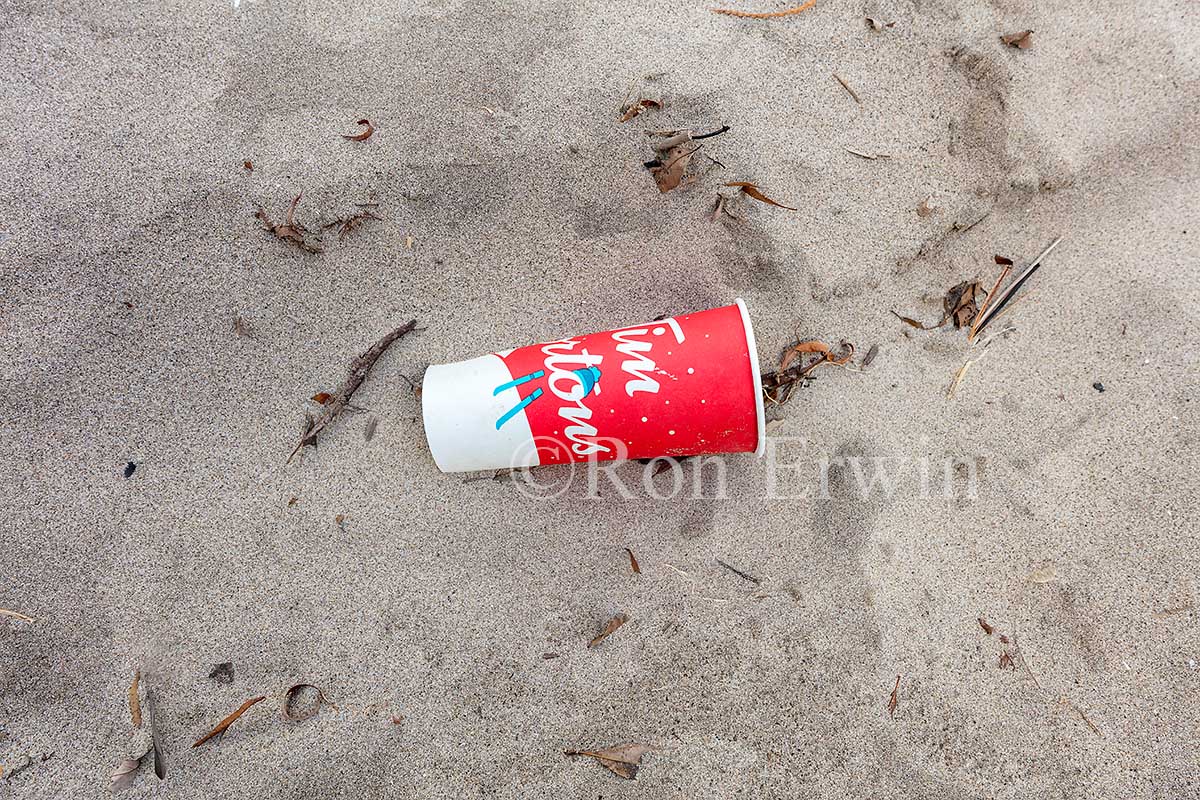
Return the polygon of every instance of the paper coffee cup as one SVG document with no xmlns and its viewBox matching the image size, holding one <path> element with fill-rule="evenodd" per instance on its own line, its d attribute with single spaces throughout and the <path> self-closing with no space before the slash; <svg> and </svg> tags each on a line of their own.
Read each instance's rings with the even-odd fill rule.
<svg viewBox="0 0 1200 800">
<path fill-rule="evenodd" d="M 421 388 L 424 424 L 433 459 L 444 473 L 600 460 L 745 452 L 761 455 L 765 445 L 764 410 L 755 342 L 746 305 L 739 299 L 732 305 L 603 332 L 507 350 L 456 363 L 429 366 Z"/>
</svg>

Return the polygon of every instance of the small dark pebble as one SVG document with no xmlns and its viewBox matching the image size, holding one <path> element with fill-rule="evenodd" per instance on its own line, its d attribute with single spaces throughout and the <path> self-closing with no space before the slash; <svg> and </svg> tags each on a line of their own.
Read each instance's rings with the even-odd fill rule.
<svg viewBox="0 0 1200 800">
<path fill-rule="evenodd" d="M 1104 392 L 1105 388 L 1101 382 L 1097 381 L 1092 384 L 1093 388 L 1099 392 Z"/>
<path fill-rule="evenodd" d="M 234 680 L 234 666 L 232 662 L 224 662 L 215 665 L 210 672 L 208 677 L 219 683 L 228 684 L 232 684 Z"/>
<path fill-rule="evenodd" d="M 133 475 L 137 467 L 137 463 L 131 461 L 126 464 L 123 472 L 124 478 L 128 479 Z"/>
</svg>

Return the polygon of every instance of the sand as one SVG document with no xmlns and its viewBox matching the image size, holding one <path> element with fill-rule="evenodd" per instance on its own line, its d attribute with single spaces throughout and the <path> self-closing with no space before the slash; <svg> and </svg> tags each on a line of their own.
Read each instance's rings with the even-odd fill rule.
<svg viewBox="0 0 1200 800">
<path fill-rule="evenodd" d="M 1196 371 L 1200 156 L 1200 17 L 1193 3 L 882 2 L 877 15 L 895 27 L 869 30 L 861 3 L 826 2 L 787 20 L 717 17 L 702 3 L 540 4 L 2 3 L 0 13 L 0 142 L 8 169 L 0 193 L 0 453 L 0 604 L 37 620 L 0 619 L 0 764 L 34 763 L 0 783 L 5 797 L 99 797 L 128 744 L 127 688 L 136 668 L 152 691 L 169 774 L 162 786 L 144 766 L 129 797 L 895 797 L 1182 798 L 1200 792 Z M 880 347 L 866 371 L 827 369 L 772 416 L 779 464 L 809 459 L 785 478 L 808 497 L 767 497 L 769 462 L 729 456 L 727 499 L 591 497 L 578 479 L 557 500 L 529 500 L 514 483 L 440 475 L 429 457 L 410 380 L 428 364 L 731 302 L 748 301 L 765 363 L 796 337 Z M 946 389 L 970 351 L 962 332 L 910 330 L 891 311 L 936 321 L 944 290 L 963 279 L 995 280 L 995 253 L 1026 262 L 1058 235 L 1064 239 L 952 399 Z M 410 317 L 424 329 L 391 349 L 317 450 L 285 467 L 313 393 L 336 389 L 351 358 Z M 640 163 L 651 156 L 644 130 L 732 126 L 705 149 L 723 164 L 689 188 L 660 196 Z M 278 221 L 301 190 L 300 218 L 313 231 L 374 197 L 380 217 L 313 256 L 272 238 L 252 216 L 260 204 Z M 912 481 L 862 497 L 852 459 L 953 460 L 950 481 L 925 498 Z M 634 784 L 562 751 L 626 741 L 655 744 Z M 707 220 L 720 181 L 753 180 L 797 213 L 742 201 L 738 220 Z M 313 682 L 338 706 L 296 725 L 277 713 L 285 688 Z M 634 78 L 641 74 L 666 107 L 620 125 L 615 112 Z M 189 745 L 247 698 L 267 695 L 217 743 Z M 595 650 L 584 645 L 618 611 L 631 620 Z M 1033 28 L 1032 49 L 1005 48 L 998 35 Z M 812 489 L 820 457 L 833 460 L 825 497 Z M 365 116 L 378 130 L 368 142 L 345 142 Z M 232 685 L 208 679 L 212 664 L 234 662 Z M 760 579 L 756 585 L 722 568 L 718 558 Z"/>
</svg>

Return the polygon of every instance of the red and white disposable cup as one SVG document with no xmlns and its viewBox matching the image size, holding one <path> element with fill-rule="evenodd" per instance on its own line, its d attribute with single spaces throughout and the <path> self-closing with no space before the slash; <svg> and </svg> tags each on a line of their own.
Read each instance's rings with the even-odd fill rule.
<svg viewBox="0 0 1200 800">
<path fill-rule="evenodd" d="M 493 353 L 465 361 L 428 367 L 422 386 L 424 424 L 433 459 L 444 473 L 601 460 L 649 458 L 747 452 L 761 455 L 765 447 L 764 408 L 755 342 L 746 306 L 740 298 L 735 304 L 607 331 Z"/>
</svg>

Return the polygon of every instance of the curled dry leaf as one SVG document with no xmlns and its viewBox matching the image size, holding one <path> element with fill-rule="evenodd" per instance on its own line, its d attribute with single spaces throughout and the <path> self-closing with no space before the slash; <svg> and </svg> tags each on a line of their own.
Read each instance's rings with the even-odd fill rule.
<svg viewBox="0 0 1200 800">
<path fill-rule="evenodd" d="M 313 401 L 321 405 L 325 405 L 332 399 L 332 395 L 327 392 L 320 392 L 309 398 Z"/>
<path fill-rule="evenodd" d="M 615 616 L 607 622 L 601 632 L 588 643 L 588 648 L 594 648 L 598 646 L 607 638 L 630 619 L 626 614 L 621 613 Z"/>
<path fill-rule="evenodd" d="M 640 566 L 634 554 L 630 548 L 625 548 L 625 551 L 628 555 L 633 573 L 637 574 L 641 574 Z"/>
<path fill-rule="evenodd" d="M 811 353 L 827 353 L 831 350 L 828 345 L 818 340 L 808 340 L 796 344 L 788 348 L 781 361 L 779 369 L 781 371 L 786 370 L 797 355 Z"/>
<path fill-rule="evenodd" d="M 356 122 L 356 125 L 365 126 L 365 130 L 359 134 L 353 135 L 343 135 L 342 138 L 352 141 L 364 141 L 370 138 L 375 131 L 368 119 L 361 119 Z"/>
<path fill-rule="evenodd" d="M 682 181 L 687 166 L 691 157 L 700 147 L 689 148 L 685 145 L 678 145 L 667 150 L 660 158 L 645 162 L 644 166 L 648 169 L 654 179 L 660 193 L 666 193 L 678 187 Z"/>
<path fill-rule="evenodd" d="M 320 688 L 314 685 L 305 683 L 294 685 L 286 691 L 281 709 L 282 716 L 288 721 L 297 722 L 306 720 L 316 715 L 319 711 L 322 704 L 334 705 L 327 700 Z M 297 711 L 293 710 L 299 697 L 306 690 L 311 690 L 317 693 L 312 704 Z"/>
<path fill-rule="evenodd" d="M 807 0 L 807 2 L 795 7 L 778 11 L 770 12 L 748 12 L 732 9 L 711 9 L 713 13 L 741 18 L 762 19 L 775 18 L 788 16 L 800 13 L 811 8 L 816 5 L 816 0 Z"/>
<path fill-rule="evenodd" d="M 992 636 L 994 628 L 982 617 L 979 617 L 978 620 L 979 625 L 988 636 Z"/>
<path fill-rule="evenodd" d="M 140 728 L 142 725 L 142 713 L 139 693 L 140 670 L 134 672 L 136 673 L 128 691 L 128 697 L 131 719 L 131 723 L 134 728 Z"/>
<path fill-rule="evenodd" d="M 994 260 L 997 265 L 1003 266 L 1007 266 L 1011 267 L 1014 263 L 1012 259 L 999 255 L 994 255 Z"/>
<path fill-rule="evenodd" d="M 266 699 L 264 695 L 247 700 L 236 710 L 221 721 L 210 731 L 195 742 L 191 747 L 195 748 L 200 746 L 217 736 L 223 735 L 230 726 L 252 706 Z"/>
<path fill-rule="evenodd" d="M 572 756 L 584 756 L 591 757 L 616 774 L 625 779 L 634 779 L 638 771 L 642 757 L 654 748 L 648 745 L 635 743 L 627 743 L 608 747 L 598 750 L 565 750 L 563 755 Z"/>
<path fill-rule="evenodd" d="M 1024 50 L 1030 48 L 1032 44 L 1032 30 L 1027 29 L 1009 34 L 1000 36 L 1000 41 L 1004 44 L 1011 47 Z"/>
<path fill-rule="evenodd" d="M 784 205 L 766 196 L 757 185 L 747 182 L 729 182 L 724 184 L 726 187 L 735 187 L 740 188 L 741 192 L 760 202 L 788 210 L 797 211 L 798 209 Z"/>
<path fill-rule="evenodd" d="M 319 248 L 308 243 L 305 235 L 307 231 L 305 227 L 295 219 L 296 209 L 303 195 L 302 191 L 292 201 L 289 207 L 284 224 L 276 226 L 263 208 L 259 208 L 255 215 L 265 226 L 272 233 L 278 238 L 293 244 L 306 252 L 315 253 L 321 252 Z"/>
<path fill-rule="evenodd" d="M 647 109 L 661 109 L 661 102 L 652 99 L 642 98 L 631 104 L 623 106 L 620 110 L 621 115 L 619 121 L 623 123 L 635 118 Z"/>
</svg>

